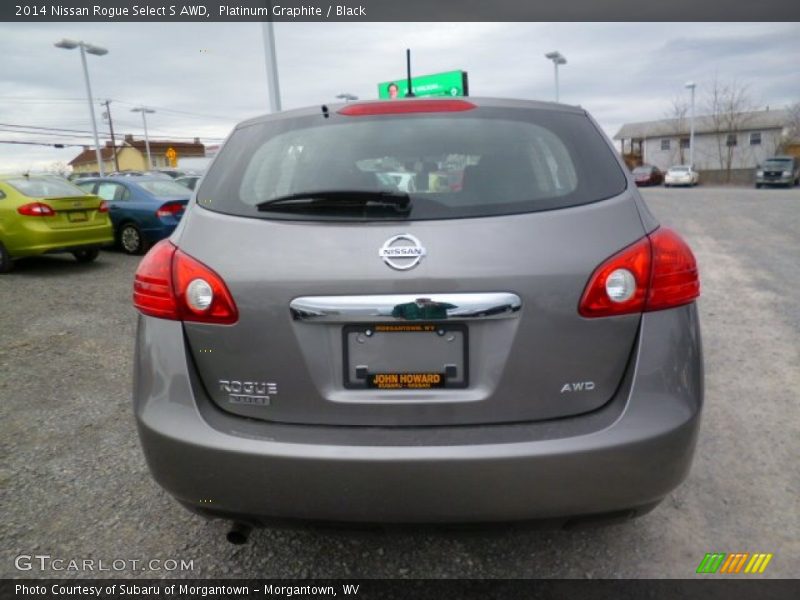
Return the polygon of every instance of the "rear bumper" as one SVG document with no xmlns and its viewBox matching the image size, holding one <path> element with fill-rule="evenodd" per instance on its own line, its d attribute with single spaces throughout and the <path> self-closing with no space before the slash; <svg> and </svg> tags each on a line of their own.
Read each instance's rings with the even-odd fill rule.
<svg viewBox="0 0 800 600">
<path fill-rule="evenodd" d="M 19 236 L 8 247 L 9 252 L 14 258 L 51 253 L 64 252 L 99 247 L 114 243 L 113 232 L 110 223 L 82 228 L 78 230 L 54 230 L 44 227 L 28 228 L 23 236 Z"/>
<path fill-rule="evenodd" d="M 587 415 L 527 424 L 422 428 L 312 427 L 257 422 L 222 413 L 205 396 L 186 357 L 181 323 L 139 317 L 135 373 L 134 406 L 144 453 L 153 476 L 170 493 L 193 510 L 246 519 L 294 518 L 371 522 L 478 522 L 562 517 L 613 512 L 657 503 L 683 480 L 689 470 L 698 431 L 703 393 L 702 353 L 695 305 L 643 315 L 639 340 L 620 391 L 606 406 Z"/>
<path fill-rule="evenodd" d="M 756 178 L 756 185 L 772 186 L 770 185 L 779 186 L 789 186 L 793 185 L 794 181 L 794 177 L 790 177 L 770 178 Z"/>
</svg>

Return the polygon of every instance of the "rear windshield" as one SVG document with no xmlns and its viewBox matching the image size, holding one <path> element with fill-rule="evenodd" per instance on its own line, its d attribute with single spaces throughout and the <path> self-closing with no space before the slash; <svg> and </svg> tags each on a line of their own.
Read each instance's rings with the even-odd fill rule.
<svg viewBox="0 0 800 600">
<path fill-rule="evenodd" d="M 634 174 L 648 174 L 652 171 L 652 167 L 645 167 L 639 166 L 641 167 L 636 167 L 633 171 Z"/>
<path fill-rule="evenodd" d="M 177 183 L 171 179 L 166 179 L 162 180 L 138 181 L 135 183 L 157 198 L 165 198 L 187 196 L 188 192 L 187 188 Z"/>
<path fill-rule="evenodd" d="M 625 189 L 626 179 L 612 151 L 590 120 L 581 114 L 531 109 L 503 109 L 486 107 L 464 112 L 370 117 L 333 115 L 326 119 L 322 115 L 279 119 L 247 125 L 236 130 L 221 151 L 200 186 L 197 201 L 206 208 L 235 215 L 277 219 L 395 218 L 428 219 L 485 216 L 537 211 L 579 205 L 617 195 Z M 399 217 L 396 211 L 317 211 L 287 208 L 260 213 L 256 205 L 282 196 L 326 191 L 385 191 L 409 194 L 412 209 Z"/>
<path fill-rule="evenodd" d="M 18 178 L 8 179 L 7 183 L 12 186 L 22 194 L 28 197 L 37 198 L 52 198 L 82 196 L 87 194 L 85 191 L 79 188 L 68 181 L 54 178 L 30 178 L 20 177 Z"/>
<path fill-rule="evenodd" d="M 681 166 L 677 166 L 679 167 L 672 167 L 669 171 L 676 172 L 687 172 L 689 171 L 689 167 Z"/>
</svg>

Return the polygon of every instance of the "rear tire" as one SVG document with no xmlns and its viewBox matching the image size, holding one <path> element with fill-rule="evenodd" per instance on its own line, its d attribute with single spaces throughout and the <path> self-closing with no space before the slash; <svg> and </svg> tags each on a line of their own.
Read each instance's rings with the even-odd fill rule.
<svg viewBox="0 0 800 600">
<path fill-rule="evenodd" d="M 755 183 L 755 188 L 757 189 L 761 189 L 762 187 L 762 185 L 757 183 L 756 185 Z"/>
<path fill-rule="evenodd" d="M 119 229 L 119 240 L 120 246 L 124 252 L 130 255 L 142 255 L 146 249 L 146 244 L 139 228 L 134 223 L 126 223 Z"/>
<path fill-rule="evenodd" d="M 9 254 L 2 243 L 0 243 L 0 273 L 6 273 L 10 272 L 13 268 L 13 262 Z"/>
<path fill-rule="evenodd" d="M 99 249 L 91 248 L 92 249 L 87 249 L 75 251 L 72 253 L 75 259 L 79 263 L 88 263 L 96 260 L 99 255 Z"/>
</svg>

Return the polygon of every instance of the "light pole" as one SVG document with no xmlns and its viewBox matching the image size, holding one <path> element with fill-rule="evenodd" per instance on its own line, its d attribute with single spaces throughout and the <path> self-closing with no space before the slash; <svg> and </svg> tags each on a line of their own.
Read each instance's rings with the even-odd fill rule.
<svg viewBox="0 0 800 600">
<path fill-rule="evenodd" d="M 567 64 L 567 60 L 561 53 L 557 51 L 546 53 L 545 57 L 553 61 L 554 66 L 555 78 L 555 101 L 559 103 L 559 74 L 558 76 L 559 68 L 558 70 L 559 65 Z"/>
<path fill-rule="evenodd" d="M 281 111 L 281 105 L 279 81 L 273 24 L 273 21 L 266 21 L 262 23 L 262 30 L 265 55 L 265 63 L 268 87 L 268 94 L 271 112 L 277 112 Z"/>
<path fill-rule="evenodd" d="M 54 44 L 58 48 L 70 50 L 76 48 L 80 48 L 80 52 L 90 113 L 92 125 L 98 169 L 100 176 L 104 176 L 104 171 L 99 142 L 91 89 L 87 63 L 85 53 L 102 56 L 108 53 L 107 49 L 80 41 L 62 39 L 61 41 Z"/>
<path fill-rule="evenodd" d="M 345 92 L 340 94 L 339 93 L 336 97 L 337 99 L 341 99 L 345 101 L 345 103 L 352 101 L 358 100 L 358 96 L 355 95 L 350 93 Z"/>
<path fill-rule="evenodd" d="M 146 118 L 146 114 L 151 114 L 156 112 L 152 109 L 142 106 L 137 108 L 131 109 L 131 112 L 141 112 L 143 121 L 145 140 L 146 151 L 148 166 L 149 170 L 153 168 L 150 149 Z"/>
<path fill-rule="evenodd" d="M 691 90 L 690 126 L 689 155 L 689 166 L 693 171 L 694 165 L 693 161 L 694 147 L 694 129 L 695 107 L 695 92 L 696 84 L 691 81 L 685 84 L 685 87 Z"/>
</svg>

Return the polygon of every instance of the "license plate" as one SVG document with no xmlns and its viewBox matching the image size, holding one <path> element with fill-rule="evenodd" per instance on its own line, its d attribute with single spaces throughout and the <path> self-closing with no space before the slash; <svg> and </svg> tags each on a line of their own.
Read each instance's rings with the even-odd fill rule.
<svg viewBox="0 0 800 600">
<path fill-rule="evenodd" d="M 67 213 L 68 219 L 71 222 L 80 222 L 89 220 L 85 211 L 71 211 Z"/>
<path fill-rule="evenodd" d="M 343 330 L 344 376 L 345 387 L 353 389 L 398 390 L 417 390 L 443 388 L 465 388 L 468 384 L 468 330 L 464 324 L 398 323 L 346 325 Z"/>
</svg>

